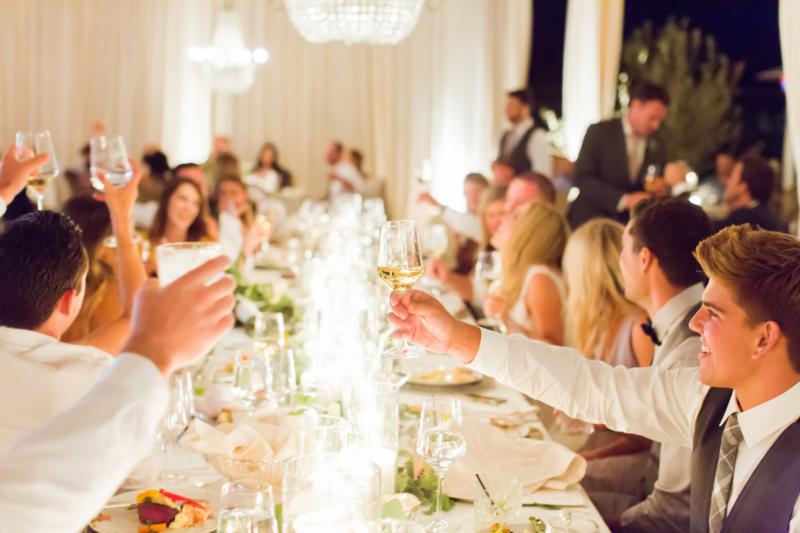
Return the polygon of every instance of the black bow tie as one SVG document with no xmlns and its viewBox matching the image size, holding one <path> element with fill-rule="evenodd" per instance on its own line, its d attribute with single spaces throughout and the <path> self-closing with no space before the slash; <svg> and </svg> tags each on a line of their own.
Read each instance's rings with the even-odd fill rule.
<svg viewBox="0 0 800 533">
<path fill-rule="evenodd" d="M 647 323 L 641 325 L 642 330 L 653 342 L 656 346 L 660 346 L 661 342 L 658 338 L 656 331 L 652 328 L 652 322 L 648 317 Z"/>
</svg>

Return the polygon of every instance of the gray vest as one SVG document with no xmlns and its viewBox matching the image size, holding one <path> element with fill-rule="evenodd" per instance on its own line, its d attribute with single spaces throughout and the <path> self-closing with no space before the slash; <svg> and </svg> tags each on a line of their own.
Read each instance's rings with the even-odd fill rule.
<svg viewBox="0 0 800 533">
<path fill-rule="evenodd" d="M 788 533 L 792 513 L 800 492 L 800 419 L 785 429 L 758 464 L 737 498 L 723 526 L 722 533 L 751 532 Z M 707 394 L 697 418 L 694 431 L 692 469 L 691 533 L 707 533 L 711 499 L 715 478 L 721 440 L 724 428 L 720 423 L 731 398 L 731 390 L 711 388 Z"/>
<path fill-rule="evenodd" d="M 533 167 L 533 163 L 530 158 L 527 152 L 527 146 L 536 126 L 534 125 L 527 130 L 518 143 L 510 153 L 508 157 L 509 159 L 509 164 L 513 167 L 515 176 L 523 173 L 532 171 Z M 506 141 L 512 130 L 508 130 L 503 136 L 501 140 L 499 153 L 498 154 L 498 159 L 502 158 Z"/>
<path fill-rule="evenodd" d="M 690 510 L 691 492 L 690 487 L 678 493 L 670 493 L 653 489 L 657 479 L 661 453 L 661 443 L 654 442 L 651 449 L 651 460 L 646 468 L 642 482 L 642 492 L 649 495 L 646 500 L 632 507 L 624 512 L 621 519 L 622 531 L 627 532 L 653 532 L 664 533 L 669 532 L 682 533 L 688 530 L 690 521 Z M 690 321 L 699 310 L 702 304 L 698 303 L 695 307 L 689 310 L 683 319 L 669 335 L 663 339 L 658 355 L 662 357 L 675 349 L 688 338 L 699 335 L 689 328 Z"/>
</svg>

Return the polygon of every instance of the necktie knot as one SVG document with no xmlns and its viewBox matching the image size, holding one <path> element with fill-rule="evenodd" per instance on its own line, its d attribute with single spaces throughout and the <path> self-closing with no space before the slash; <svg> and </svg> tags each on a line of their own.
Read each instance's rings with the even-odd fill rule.
<svg viewBox="0 0 800 533">
<path fill-rule="evenodd" d="M 743 434 L 738 421 L 738 413 L 732 413 L 727 420 L 723 434 L 723 438 L 728 440 L 729 446 L 738 446 L 743 439 Z"/>
</svg>

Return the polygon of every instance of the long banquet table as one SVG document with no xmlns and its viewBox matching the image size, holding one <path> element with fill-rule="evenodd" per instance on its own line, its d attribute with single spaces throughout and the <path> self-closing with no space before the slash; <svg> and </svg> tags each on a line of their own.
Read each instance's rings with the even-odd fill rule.
<svg viewBox="0 0 800 533">
<path fill-rule="evenodd" d="M 207 483 L 206 487 L 212 491 L 221 488 L 224 481 L 199 454 L 191 454 L 176 447 L 171 456 L 171 466 L 193 480 Z M 507 411 L 530 409 L 530 404 L 522 394 L 487 377 L 480 384 L 471 388 L 468 392 L 479 392 L 483 395 L 506 399 L 501 410 Z M 408 405 L 421 405 L 424 399 L 434 396 L 443 396 L 454 395 L 463 391 L 456 391 L 440 389 L 421 389 L 405 385 L 400 392 L 400 403 Z M 447 519 L 459 524 L 462 532 L 474 531 L 473 507 L 471 503 L 458 501 L 454 507 L 444 515 Z M 592 519 L 597 524 L 599 533 L 611 533 L 580 484 L 566 489 L 579 493 L 584 505 L 569 508 Z M 492 415 L 491 408 L 483 404 L 475 404 L 462 400 L 464 416 L 487 421 Z M 558 516 L 560 511 L 533 507 L 523 507 L 518 523 L 525 523 L 528 516 L 536 516 L 546 522 Z M 471 320 L 465 316 L 463 302 L 455 295 L 446 293 L 440 298 L 450 312 L 463 319 Z M 453 365 L 452 356 L 442 354 L 428 354 L 423 358 L 426 366 Z M 276 282 L 279 275 L 274 271 L 257 271 L 250 276 L 253 282 Z M 241 343 L 245 337 L 243 330 L 233 330 L 221 344 Z M 541 421 L 535 423 L 545 440 L 553 440 L 547 428 Z M 416 517 L 417 521 L 426 518 L 420 511 Z M 180 485 L 169 485 L 179 491 Z"/>
</svg>

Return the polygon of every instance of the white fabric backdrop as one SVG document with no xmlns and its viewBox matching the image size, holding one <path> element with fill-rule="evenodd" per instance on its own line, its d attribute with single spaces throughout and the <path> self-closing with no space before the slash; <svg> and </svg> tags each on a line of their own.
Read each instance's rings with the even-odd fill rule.
<svg viewBox="0 0 800 533">
<path fill-rule="evenodd" d="M 411 204 L 413 169 L 428 157 L 433 160 L 434 173 L 433 192 L 455 207 L 461 207 L 461 179 L 472 170 L 487 170 L 502 123 L 503 92 L 525 85 L 531 34 L 531 0 L 448 0 L 438 12 L 423 12 L 420 23 L 407 40 L 394 47 L 315 45 L 303 41 L 291 25 L 285 12 L 264 0 L 238 0 L 248 47 L 264 46 L 270 53 L 270 60 L 257 74 L 253 89 L 244 95 L 214 96 L 186 56 L 188 47 L 210 43 L 215 3 L 211 0 L 138 0 L 134 2 L 99 2 L 95 0 L 0 0 L 0 75 L 0 144 L 10 146 L 15 130 L 26 128 L 51 129 L 61 165 L 74 164 L 94 120 L 104 120 L 110 133 L 122 133 L 132 155 L 137 157 L 146 143 L 161 143 L 173 163 L 205 160 L 213 133 L 228 133 L 247 170 L 262 142 L 274 141 L 280 149 L 283 162 L 310 192 L 322 194 L 325 186 L 322 147 L 332 137 L 365 151 L 368 171 L 387 179 L 387 195 L 393 216 L 403 215 Z M 213 108 L 231 113 L 214 122 Z"/>
<path fill-rule="evenodd" d="M 781 0 L 779 7 L 779 21 L 786 100 L 787 140 L 785 144 L 785 149 L 791 149 L 791 156 L 785 159 L 794 162 L 795 170 L 800 159 L 800 3 L 794 0 Z M 800 186 L 797 191 L 800 195 Z M 800 232 L 800 224 L 797 231 Z"/>
<path fill-rule="evenodd" d="M 593 123 L 613 117 L 616 84 L 619 68 L 623 26 L 624 0 L 569 0 L 566 27 L 563 78 L 563 119 L 568 158 L 574 161 L 577 157 L 587 128 Z"/>
</svg>

